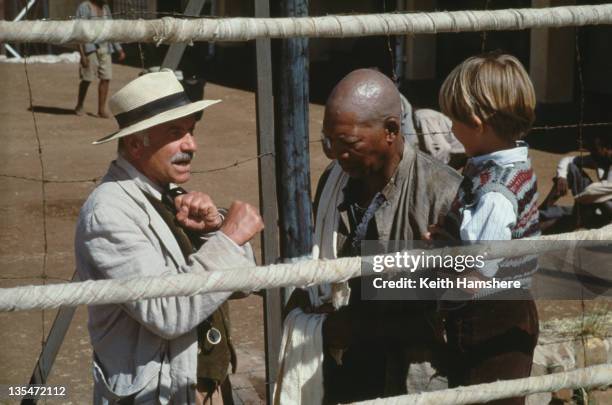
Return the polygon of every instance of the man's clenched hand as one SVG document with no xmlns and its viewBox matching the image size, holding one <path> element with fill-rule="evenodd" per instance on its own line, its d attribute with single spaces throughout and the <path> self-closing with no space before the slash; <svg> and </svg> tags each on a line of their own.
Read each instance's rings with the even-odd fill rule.
<svg viewBox="0 0 612 405">
<path fill-rule="evenodd" d="M 264 228 L 264 223 L 256 208 L 246 202 L 238 201 L 234 201 L 230 207 L 224 222 L 220 229 L 224 233 L 237 244 L 240 246 L 243 245 Z"/>
<path fill-rule="evenodd" d="M 206 232 L 210 232 L 218 230 L 222 224 L 222 218 L 216 206 L 210 197 L 206 194 L 193 191 L 177 196 L 174 201 L 177 212 L 176 217 L 178 222 L 184 227 L 193 231 Z"/>
</svg>

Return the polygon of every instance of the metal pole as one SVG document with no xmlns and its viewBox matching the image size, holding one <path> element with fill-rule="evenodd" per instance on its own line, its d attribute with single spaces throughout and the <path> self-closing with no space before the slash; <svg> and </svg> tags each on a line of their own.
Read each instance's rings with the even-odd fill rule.
<svg viewBox="0 0 612 405">
<path fill-rule="evenodd" d="M 14 21 L 20 21 L 32 7 L 36 1 L 37 0 L 30 0 L 25 6 L 17 15 L 13 20 Z"/>
<path fill-rule="evenodd" d="M 14 21 L 20 21 L 26 14 L 31 8 L 36 1 L 37 0 L 30 0 L 25 6 L 17 15 L 13 20 Z M 4 46 L 13 56 L 17 58 L 21 58 L 21 57 L 17 51 L 8 44 L 4 44 Z"/>
<path fill-rule="evenodd" d="M 309 112 L 308 43 L 307 37 L 281 40 L 280 51 L 280 63 L 276 80 L 277 88 L 277 123 L 278 177 L 281 183 L 279 188 L 280 244 L 282 258 L 295 258 L 310 254 L 312 249 L 312 208 L 310 190 L 309 144 L 308 117 Z M 300 17 L 308 15 L 308 0 L 284 0 L 281 4 L 281 16 Z"/>
<path fill-rule="evenodd" d="M 256 100 L 257 118 L 258 152 L 259 184 L 259 199 L 262 216 L 266 225 L 261 238 L 263 263 L 268 264 L 274 263 L 279 258 L 278 241 L 278 229 L 276 225 L 278 221 L 275 149 L 274 136 L 274 102 L 272 82 L 272 69 L 271 46 L 269 38 L 256 39 L 257 85 Z M 266 380 L 267 403 L 271 405 L 274 389 L 281 338 L 282 326 L 281 312 L 282 308 L 281 288 L 265 290 L 264 295 L 264 317 Z M 269 0 L 255 0 L 255 17 L 270 17 Z"/>
<path fill-rule="evenodd" d="M 162 63 L 161 68 L 168 68 L 173 70 L 177 69 L 186 48 L 187 44 L 183 43 L 172 43 L 169 47 Z M 206 0 L 190 0 L 186 6 L 184 10 L 184 15 L 193 16 L 199 16 L 201 12 Z"/>
<path fill-rule="evenodd" d="M 61 307 L 58 312 L 45 343 L 34 369 L 29 384 L 31 385 L 40 384 L 45 385 L 50 374 L 52 367 L 66 335 L 77 307 Z M 33 405 L 37 403 L 38 399 L 23 399 L 20 404 L 23 405 Z M 79 281 L 78 273 L 75 271 L 72 277 L 72 281 Z"/>
</svg>

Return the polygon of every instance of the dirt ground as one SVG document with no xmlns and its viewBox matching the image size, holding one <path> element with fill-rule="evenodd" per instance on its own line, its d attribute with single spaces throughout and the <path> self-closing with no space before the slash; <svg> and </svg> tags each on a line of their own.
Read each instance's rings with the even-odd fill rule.
<svg viewBox="0 0 612 405">
<path fill-rule="evenodd" d="M 78 117 L 70 113 L 76 102 L 77 80 L 77 66 L 71 64 L 29 65 L 27 69 L 31 86 L 35 115 L 31 113 L 24 65 L 0 64 L 0 190 L 0 287 L 41 283 L 44 262 L 45 228 L 47 249 L 46 272 L 48 284 L 71 278 L 74 270 L 73 245 L 74 224 L 81 204 L 94 186 L 93 182 L 58 183 L 50 182 L 44 185 L 46 215 L 43 215 L 43 185 L 39 182 L 9 177 L 14 175 L 41 179 L 41 162 L 47 180 L 93 179 L 101 176 L 116 153 L 114 143 L 94 147 L 90 142 L 115 130 L 115 120 L 97 118 L 90 115 Z M 199 144 L 194 170 L 204 170 L 221 167 L 256 155 L 255 97 L 250 92 L 209 84 L 205 88 L 205 98 L 222 99 L 223 103 L 207 110 L 196 131 Z M 28 381 L 41 348 L 43 329 L 48 332 L 57 311 L 0 313 L 0 384 L 24 384 Z M 70 399 L 64 403 L 82 404 L 91 402 L 91 349 L 87 332 L 87 315 L 84 307 L 79 307 L 48 381 L 52 385 L 67 385 Z M 243 300 L 231 302 L 234 336 L 239 352 L 242 377 L 256 387 L 259 398 L 264 396 L 264 342 L 261 297 L 252 296 Z M 232 200 L 239 199 L 258 205 L 257 161 L 252 161 L 226 170 L 194 175 L 186 188 L 208 192 L 220 206 L 228 206 Z M 560 155 L 533 150 L 532 155 L 542 194 L 549 189 L 556 164 Z M 576 315 L 581 309 L 577 302 L 539 302 L 540 312 L 544 318 Z M 138 69 L 114 65 L 111 94 L 137 75 Z M 327 162 L 317 143 L 312 143 L 311 154 L 312 183 L 313 187 Z M 323 108 L 319 105 L 310 105 L 310 136 L 313 141 L 319 139 Z M 96 88 L 91 86 L 86 105 L 86 112 L 96 112 Z M 37 123 L 42 153 L 40 158 L 33 122 Z M 255 250 L 259 251 L 259 240 L 254 240 Z"/>
</svg>

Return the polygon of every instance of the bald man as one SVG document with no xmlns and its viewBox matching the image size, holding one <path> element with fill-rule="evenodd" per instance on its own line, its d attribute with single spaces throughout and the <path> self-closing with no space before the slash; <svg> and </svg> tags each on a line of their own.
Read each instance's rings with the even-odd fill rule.
<svg viewBox="0 0 612 405">
<path fill-rule="evenodd" d="M 430 156 L 413 149 L 402 137 L 400 95 L 393 82 L 384 75 L 374 70 L 360 69 L 350 73 L 336 85 L 326 103 L 322 141 L 325 155 L 333 160 L 320 179 L 315 199 L 315 257 L 330 258 L 361 255 L 361 241 L 403 241 L 418 240 L 427 230 L 428 224 L 436 223 L 439 215 L 446 213 L 459 185 L 460 177 L 457 172 Z M 415 357 L 408 354 L 432 349 L 442 339 L 441 328 L 436 325 L 435 307 L 431 303 L 410 301 L 362 301 L 360 279 L 349 280 L 350 298 L 342 302 L 336 300 L 338 288 L 327 290 L 320 286 L 308 292 L 297 290 L 287 306 L 310 306 L 310 311 L 327 312 L 332 308 L 342 307 L 329 313 L 322 327 L 324 353 L 323 372 L 325 403 L 343 403 L 406 393 L 406 377 L 409 364 Z M 341 363 L 329 356 L 334 353 L 342 353 Z"/>
</svg>

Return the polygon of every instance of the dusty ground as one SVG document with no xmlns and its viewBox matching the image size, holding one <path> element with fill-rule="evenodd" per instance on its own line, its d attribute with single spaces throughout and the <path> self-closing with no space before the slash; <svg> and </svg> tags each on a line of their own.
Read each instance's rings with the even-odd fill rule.
<svg viewBox="0 0 612 405">
<path fill-rule="evenodd" d="M 41 283 L 44 246 L 43 230 L 46 223 L 47 245 L 46 275 L 49 283 L 71 278 L 74 268 L 72 247 L 74 224 L 80 205 L 94 186 L 94 182 L 62 183 L 47 183 L 44 188 L 46 199 L 46 222 L 43 218 L 42 187 L 38 182 L 2 176 L 0 183 L 0 287 Z M 115 154 L 114 143 L 92 147 L 92 141 L 114 130 L 115 121 L 99 119 L 92 116 L 76 117 L 69 112 L 75 106 L 77 79 L 77 65 L 62 64 L 58 65 L 30 65 L 28 69 L 40 138 L 45 178 L 51 180 L 92 179 L 102 175 Z M 208 110 L 196 131 L 199 138 L 199 151 L 194 170 L 204 170 L 224 166 L 256 155 L 255 99 L 252 93 L 208 84 L 205 93 L 206 98 L 222 98 L 224 103 Z M 2 64 L 0 70 L 0 174 L 41 178 L 41 170 L 24 66 Z M 28 381 L 41 347 L 43 328 L 47 333 L 55 316 L 55 311 L 0 313 L 0 384 L 23 384 Z M 86 328 L 87 316 L 83 306 L 77 311 L 48 383 L 69 386 L 70 403 L 89 403 L 91 398 L 90 347 Z M 255 386 L 261 397 L 264 390 L 262 300 L 256 296 L 231 303 L 235 339 L 239 350 L 239 363 L 243 364 L 241 377 Z M 257 164 L 254 160 L 239 166 L 212 173 L 194 175 L 187 188 L 208 192 L 219 205 L 226 206 L 235 198 L 258 205 Z M 559 155 L 537 151 L 532 152 L 542 192 L 547 191 Z M 539 302 L 541 313 L 544 318 L 574 315 L 580 312 L 580 304 L 569 302 Z M 111 93 L 136 76 L 137 69 L 115 65 Z M 313 186 L 327 163 L 317 144 L 312 144 L 311 153 Z M 312 105 L 310 111 L 311 140 L 318 140 L 322 119 L 322 106 Z M 85 111 L 95 113 L 96 89 L 91 87 Z M 255 240 L 255 248 L 259 250 L 259 241 Z"/>
</svg>

